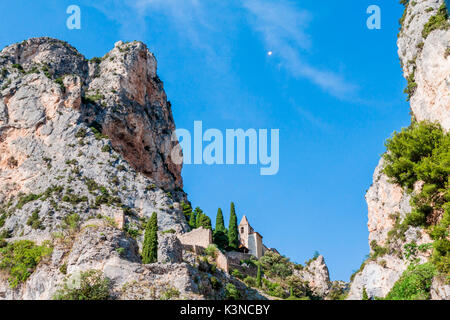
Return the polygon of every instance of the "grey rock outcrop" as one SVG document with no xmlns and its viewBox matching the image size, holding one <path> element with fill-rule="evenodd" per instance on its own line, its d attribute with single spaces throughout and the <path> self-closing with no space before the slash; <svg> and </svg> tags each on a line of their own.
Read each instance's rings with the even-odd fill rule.
<svg viewBox="0 0 450 320">
<path fill-rule="evenodd" d="M 450 40 L 450 29 L 444 30 L 433 30 L 424 40 L 423 33 L 424 27 L 431 17 L 435 15 L 445 0 L 420 0 L 418 1 L 411 1 L 407 7 L 398 41 L 398 52 L 402 65 L 405 78 L 412 77 L 416 87 L 410 101 L 413 114 L 418 121 L 428 120 L 439 122 L 445 130 L 450 130 L 450 65 L 448 51 Z"/>
<path fill-rule="evenodd" d="M 294 270 L 294 275 L 298 276 L 307 283 L 315 295 L 321 297 L 326 297 L 328 294 L 332 285 L 330 280 L 328 267 L 327 267 L 323 256 L 319 255 L 317 258 L 313 259 L 301 270 Z"/>
<path fill-rule="evenodd" d="M 1 221 L 0 232 L 6 241 L 31 240 L 38 244 L 49 241 L 54 245 L 52 257 L 41 263 L 26 282 L 12 290 L 4 273 L 0 277 L 0 299 L 50 299 L 66 277 L 59 269 L 63 266 L 69 276 L 91 269 L 100 270 L 112 281 L 114 296 L 119 299 L 126 296 L 121 290 L 124 285 L 136 294 L 142 282 L 152 286 L 152 298 L 159 298 L 166 289 L 173 287 L 184 297 L 197 297 L 198 287 L 192 281 L 195 269 L 182 262 L 181 245 L 174 234 L 161 236 L 159 248 L 162 263 L 146 266 L 141 265 L 139 249 L 142 245 L 145 222 L 153 212 L 158 213 L 158 230 L 182 233 L 190 230 L 178 203 L 188 200 L 182 189 L 181 166 L 171 160 L 171 151 L 178 145 L 173 139 L 175 127 L 170 106 L 156 72 L 156 60 L 142 42 L 116 43 L 114 49 L 102 58 L 87 60 L 66 42 L 48 38 L 35 38 L 4 48 L 0 54 L 0 214 Z M 63 244 L 59 243 L 59 237 L 66 239 Z"/>
<path fill-rule="evenodd" d="M 181 243 L 175 234 L 161 234 L 161 232 L 158 236 L 158 261 L 162 263 L 179 263 L 183 261 L 183 248 Z"/>
<path fill-rule="evenodd" d="M 13 236 L 37 236 L 45 231 L 49 234 L 59 228 L 65 216 L 74 209 L 83 220 L 100 214 L 113 219 L 117 207 L 127 213 L 126 222 L 133 224 L 157 211 L 160 230 L 174 229 L 179 232 L 189 230 L 180 209 L 173 204 L 186 199 L 182 190 L 181 165 L 172 164 L 170 151 L 178 143 L 171 140 L 175 128 L 169 103 L 166 98 L 162 85 L 156 74 L 156 60 L 141 42 L 117 43 L 114 49 L 103 58 L 88 61 L 72 47 L 66 43 L 48 38 L 37 38 L 7 47 L 0 52 L 0 68 L 4 71 L 1 79 L 0 132 L 0 199 L 4 205 L 9 202 L 10 206 L 3 209 L 9 212 L 4 228 L 13 231 Z M 26 226 L 29 213 L 38 210 L 42 225 L 41 231 Z M 28 195 L 42 195 L 47 191 L 46 195 L 18 206 L 18 200 Z"/>
<path fill-rule="evenodd" d="M 431 299 L 436 300 L 450 300 L 450 283 L 449 285 L 445 278 L 441 277 L 435 277 L 432 282 L 432 283 L 430 291 L 431 295 Z"/>
</svg>

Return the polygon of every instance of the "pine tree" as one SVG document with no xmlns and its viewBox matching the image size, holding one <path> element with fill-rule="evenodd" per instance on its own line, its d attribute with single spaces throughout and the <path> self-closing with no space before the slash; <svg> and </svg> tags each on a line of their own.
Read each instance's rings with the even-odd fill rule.
<svg viewBox="0 0 450 320">
<path fill-rule="evenodd" d="M 213 235 L 213 239 L 214 243 L 219 247 L 217 248 L 224 250 L 227 248 L 228 244 L 227 230 L 226 230 L 224 222 L 223 215 L 221 208 L 219 208 L 217 212 L 216 221 L 216 226 Z"/>
<path fill-rule="evenodd" d="M 237 250 L 239 246 L 238 231 L 237 217 L 235 211 L 235 206 L 233 202 L 232 202 L 230 206 L 230 218 L 228 234 L 229 243 L 229 247 L 233 249 Z"/>
<path fill-rule="evenodd" d="M 157 215 L 155 211 L 147 223 L 146 227 L 143 247 L 142 254 L 142 262 L 145 264 L 153 263 L 157 262 L 158 241 L 157 236 L 158 227 L 157 224 Z"/>
<path fill-rule="evenodd" d="M 199 214 L 198 223 L 198 228 L 202 227 L 206 229 L 212 229 L 211 220 L 206 214 L 202 213 Z"/>
<path fill-rule="evenodd" d="M 257 286 L 258 288 L 262 288 L 262 281 L 261 268 L 261 264 L 259 261 L 258 263 L 257 276 L 256 280 Z M 292 288 L 291 289 L 292 291 Z"/>
</svg>

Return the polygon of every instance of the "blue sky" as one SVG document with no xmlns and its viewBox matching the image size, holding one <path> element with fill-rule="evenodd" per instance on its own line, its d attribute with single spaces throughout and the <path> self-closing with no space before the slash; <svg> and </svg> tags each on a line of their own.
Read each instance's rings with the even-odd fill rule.
<svg viewBox="0 0 450 320">
<path fill-rule="evenodd" d="M 316 250 L 325 256 L 332 279 L 348 280 L 352 271 L 358 268 L 368 251 L 367 210 L 364 195 L 371 183 L 373 171 L 384 149 L 383 143 L 391 132 L 409 124 L 409 107 L 402 92 L 405 86 L 398 59 L 396 43 L 399 19 L 403 9 L 398 1 L 386 0 L 331 1 L 195 0 L 128 0 L 114 1 L 17 0 L 1 2 L 0 9 L 2 13 L 0 47 L 35 36 L 49 36 L 68 41 L 87 57 L 102 56 L 110 50 L 116 41 L 141 40 L 147 44 L 158 60 L 158 72 L 172 106 L 177 128 L 192 129 L 194 120 L 203 120 L 203 128 L 257 128 L 280 129 L 280 170 L 276 176 L 259 176 L 259 166 L 222 166 L 190 165 L 183 168 L 185 190 L 194 206 L 199 206 L 214 219 L 218 207 L 222 207 L 228 220 L 230 200 L 235 202 L 239 218 L 246 213 L 254 228 L 264 236 L 264 242 L 299 263 L 309 259 Z M 381 6 L 382 30 L 368 30 L 366 26 L 366 8 L 373 4 Z M 81 30 L 66 29 L 66 9 L 71 3 L 81 7 Z"/>
</svg>

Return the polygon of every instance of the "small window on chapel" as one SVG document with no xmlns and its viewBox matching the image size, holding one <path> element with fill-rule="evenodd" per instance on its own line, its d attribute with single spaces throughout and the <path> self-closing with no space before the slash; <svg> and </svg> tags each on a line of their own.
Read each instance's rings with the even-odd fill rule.
<svg viewBox="0 0 450 320">
<path fill-rule="evenodd" d="M 245 228 L 241 227 L 241 233 L 244 233 L 244 229 Z"/>
</svg>

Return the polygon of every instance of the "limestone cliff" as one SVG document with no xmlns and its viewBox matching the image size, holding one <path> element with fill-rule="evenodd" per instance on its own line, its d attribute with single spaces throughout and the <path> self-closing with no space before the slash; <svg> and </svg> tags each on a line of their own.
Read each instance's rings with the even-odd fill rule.
<svg viewBox="0 0 450 320">
<path fill-rule="evenodd" d="M 307 264 L 303 270 L 299 271 L 295 270 L 294 274 L 298 275 L 301 279 L 308 283 L 309 286 L 316 296 L 325 297 L 329 294 L 332 284 L 330 280 L 328 267 L 326 266 L 324 257 L 320 254 L 317 258 L 313 259 Z"/>
<path fill-rule="evenodd" d="M 445 130 L 450 130 L 450 65 L 449 61 L 450 31 L 447 27 L 437 24 L 435 29 L 430 22 L 433 17 L 440 14 L 439 10 L 445 10 L 444 0 L 422 0 L 418 1 L 410 1 L 406 8 L 404 15 L 397 45 L 404 76 L 409 81 L 410 89 L 410 99 L 411 109 L 416 120 L 420 121 L 427 120 L 439 122 Z"/>
<path fill-rule="evenodd" d="M 213 282 L 211 275 L 182 260 L 182 247 L 174 233 L 183 233 L 189 229 L 179 203 L 187 199 L 182 189 L 181 166 L 171 160 L 171 152 L 178 142 L 172 140 L 175 127 L 170 105 L 156 71 L 157 66 L 155 58 L 142 42 L 116 43 L 113 49 L 102 58 L 86 59 L 66 42 L 48 38 L 35 38 L 3 48 L 0 55 L 0 248 L 10 248 L 13 244 L 20 243 L 32 252 L 30 241 L 36 245 L 49 246 L 52 254 L 36 258 L 37 265 L 13 274 L 15 265 L 10 265 L 3 251 L 0 275 L 0 299 L 51 299 L 65 282 L 80 279 L 82 273 L 94 269 L 110 280 L 110 299 L 224 298 L 226 283 L 234 283 L 242 298 L 259 298 L 258 294 L 222 272 L 217 271 Z M 159 230 L 158 263 L 143 265 L 139 253 L 143 239 L 145 223 L 153 212 L 157 213 Z"/>
<path fill-rule="evenodd" d="M 409 94 L 412 113 L 414 120 L 420 121 L 427 120 L 440 123 L 443 129 L 448 131 L 450 127 L 450 37 L 449 22 L 441 23 L 437 28 L 430 23 L 438 14 L 442 16 L 444 0 L 422 0 L 406 3 L 405 13 L 401 20 L 402 26 L 398 41 L 399 54 L 405 78 L 408 80 L 408 87 L 405 91 Z M 359 271 L 355 274 L 350 288 L 349 299 L 361 299 L 365 288 L 369 297 L 385 297 L 408 266 L 411 258 L 404 248 L 407 243 L 414 243 L 418 246 L 431 243 L 430 237 L 424 229 L 419 227 L 409 227 L 400 240 L 392 236 L 395 226 L 402 222 L 411 210 L 410 202 L 411 194 L 402 189 L 399 185 L 393 184 L 383 172 L 384 161 L 380 160 L 373 177 L 373 183 L 367 193 L 369 241 L 371 247 L 370 258 L 364 262 Z M 450 299 L 450 287 L 435 279 L 431 294 L 433 299 Z M 431 253 L 429 249 L 415 252 L 414 259 L 418 259 L 419 263 L 426 263 Z M 413 194 L 421 189 L 421 185 L 419 181 L 415 186 Z M 384 247 L 387 253 L 379 254 Z"/>
</svg>

